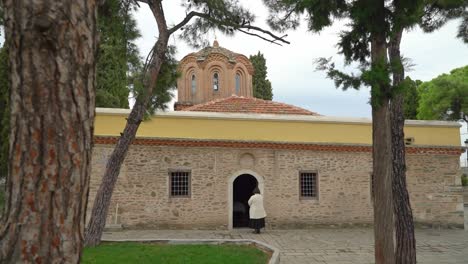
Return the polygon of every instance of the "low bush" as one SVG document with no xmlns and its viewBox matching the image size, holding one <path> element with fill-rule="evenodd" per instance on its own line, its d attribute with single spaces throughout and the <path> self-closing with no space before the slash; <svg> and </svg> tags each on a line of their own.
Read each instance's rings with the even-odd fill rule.
<svg viewBox="0 0 468 264">
<path fill-rule="evenodd" d="M 463 174 L 461 177 L 462 186 L 468 186 L 468 176 L 467 174 Z"/>
</svg>

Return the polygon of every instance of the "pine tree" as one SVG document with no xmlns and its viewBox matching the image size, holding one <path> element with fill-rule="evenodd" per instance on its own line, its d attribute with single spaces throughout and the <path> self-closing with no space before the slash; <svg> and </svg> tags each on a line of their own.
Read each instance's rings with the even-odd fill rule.
<svg viewBox="0 0 468 264">
<path fill-rule="evenodd" d="M 0 50 L 0 181 L 2 181 L 6 178 L 8 171 L 8 164 L 9 134 L 9 87 L 8 50 L 5 44 Z M 3 188 L 1 191 L 0 192 L 3 192 Z"/>
<path fill-rule="evenodd" d="M 8 171 L 7 169 L 8 167 L 9 129 L 9 100 L 8 63 L 8 50 L 4 42 L 3 45 L 0 49 L 0 183 L 6 178 Z M 0 1 L 0 37 L 3 29 L 4 23 L 3 5 Z M 0 205 L 0 215 L 2 210 Z M 4 190 L 0 190 L 1 194 Z M 4 203 L 0 200 L 0 204 Z M 3 195 L 0 198 L 2 200 Z"/>
<path fill-rule="evenodd" d="M 419 104 L 419 100 L 418 87 L 422 82 L 418 80 L 413 81 L 410 77 L 406 77 L 405 80 L 406 83 L 403 98 L 404 96 L 404 115 L 405 119 L 409 119 L 414 120 L 418 119 L 417 117 Z"/>
<path fill-rule="evenodd" d="M 418 89 L 421 98 L 418 110 L 418 118 L 428 120 L 452 120 L 457 121 L 462 120 L 468 123 L 468 66 L 467 66 L 451 70 L 450 74 L 443 74 L 435 78 L 430 81 L 421 83 Z"/>
<path fill-rule="evenodd" d="M 108 0 L 98 9 L 98 27 L 100 34 L 100 42 L 97 57 L 97 71 L 96 102 L 96 107 L 121 108 L 129 108 L 128 100 L 132 78 L 129 78 L 131 74 L 135 74 L 133 71 L 140 69 L 142 63 L 139 56 L 139 52 L 134 42 L 141 35 L 136 26 L 136 22 L 131 13 L 135 6 L 132 2 L 119 0 Z"/>
<path fill-rule="evenodd" d="M 249 58 L 252 63 L 254 68 L 253 83 L 253 93 L 254 97 L 259 98 L 265 100 L 272 100 L 273 96 L 271 82 L 267 78 L 267 71 L 266 60 L 261 52 L 256 55 L 251 55 Z"/>
<path fill-rule="evenodd" d="M 95 56 L 97 43 L 96 8 L 96 0 L 72 0 L 48 1 L 46 6 L 42 1 L 4 0 L 5 32 L 9 63 L 10 111 L 10 146 L 9 173 L 6 183 L 6 203 L 0 226 L 0 263 L 79 263 L 83 246 L 83 236 L 91 162 L 93 140 L 95 84 Z"/>
</svg>

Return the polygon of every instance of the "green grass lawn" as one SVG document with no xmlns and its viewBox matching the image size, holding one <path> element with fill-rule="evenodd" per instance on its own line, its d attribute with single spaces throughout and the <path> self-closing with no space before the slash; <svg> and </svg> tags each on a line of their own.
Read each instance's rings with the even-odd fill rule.
<svg viewBox="0 0 468 264">
<path fill-rule="evenodd" d="M 131 263 L 142 264 L 151 263 L 174 264 L 266 264 L 269 258 L 266 253 L 252 246 L 244 245 L 176 245 L 130 242 L 117 242 L 115 243 L 103 243 L 99 246 L 94 248 L 85 248 L 81 263 L 86 264 L 110 264 Z"/>
</svg>

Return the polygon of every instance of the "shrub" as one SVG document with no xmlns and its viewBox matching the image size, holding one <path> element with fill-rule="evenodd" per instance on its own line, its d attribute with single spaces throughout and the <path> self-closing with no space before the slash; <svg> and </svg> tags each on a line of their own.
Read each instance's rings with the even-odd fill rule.
<svg viewBox="0 0 468 264">
<path fill-rule="evenodd" d="M 468 186 L 468 176 L 467 174 L 463 174 L 461 177 L 462 186 Z"/>
</svg>

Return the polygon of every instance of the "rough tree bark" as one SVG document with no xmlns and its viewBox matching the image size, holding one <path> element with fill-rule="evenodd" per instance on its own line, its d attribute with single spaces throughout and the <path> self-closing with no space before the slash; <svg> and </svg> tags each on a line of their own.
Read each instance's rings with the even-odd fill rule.
<svg viewBox="0 0 468 264">
<path fill-rule="evenodd" d="M 64 0 L 60 1 L 22 0 L 3 0 L 6 24 L 6 38 L 9 47 L 11 102 L 9 173 L 6 184 L 6 205 L 0 229 L 0 263 L 79 263 L 82 250 L 93 140 L 95 73 L 96 29 L 96 0 Z"/>
<path fill-rule="evenodd" d="M 390 115 L 388 101 L 386 100 L 378 107 L 373 107 L 372 111 L 373 127 L 373 166 L 374 188 L 374 228 L 375 250 L 375 256 L 376 264 L 394 264 L 394 250 L 393 233 L 394 235 L 393 220 L 392 189 L 392 175 L 391 152 Z"/>
<path fill-rule="evenodd" d="M 88 246 L 95 246 L 100 243 L 105 224 L 111 198 L 121 167 L 129 148 L 135 137 L 139 126 L 142 121 L 158 77 L 161 66 L 165 58 L 168 44 L 169 35 L 161 1 L 153 0 L 148 4 L 152 11 L 157 23 L 159 34 L 158 38 L 151 55 L 146 76 L 144 88 L 144 96 L 138 96 L 137 100 L 127 120 L 126 126 L 113 151 L 108 160 L 102 182 L 97 192 L 94 203 L 91 215 L 87 228 L 85 238 L 85 244 Z"/>
<path fill-rule="evenodd" d="M 396 243 L 395 264 L 416 264 L 416 243 L 415 239 L 413 218 L 409 196 L 406 183 L 406 164 L 405 157 L 404 126 L 405 119 L 403 106 L 404 100 L 403 93 L 395 94 L 391 101 L 392 145 L 393 173 L 393 202 L 395 218 L 395 233 Z M 393 87 L 396 87 L 402 83 L 404 79 L 404 68 L 401 61 L 400 46 L 403 31 L 399 30 L 391 39 L 389 45 L 389 52 L 390 62 L 392 66 L 393 78 Z"/>
<path fill-rule="evenodd" d="M 374 84 L 371 89 L 372 97 L 373 157 L 374 197 L 374 227 L 375 249 L 375 260 L 376 264 L 395 264 L 393 233 L 394 235 L 392 193 L 392 164 L 391 133 L 390 114 L 388 93 L 389 89 L 389 85 L 385 80 L 381 80 L 379 84 Z M 373 69 L 385 67 L 387 61 L 387 52 L 386 37 L 383 28 L 381 31 L 371 33 L 371 60 Z M 385 25 L 385 12 L 384 1 L 380 0 L 374 15 L 375 25 Z"/>
</svg>

